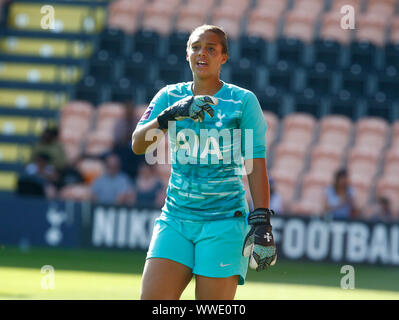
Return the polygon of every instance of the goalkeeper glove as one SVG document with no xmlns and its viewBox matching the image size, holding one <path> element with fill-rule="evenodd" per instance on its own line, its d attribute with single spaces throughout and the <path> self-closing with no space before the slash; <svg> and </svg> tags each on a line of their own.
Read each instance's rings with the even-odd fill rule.
<svg viewBox="0 0 399 320">
<path fill-rule="evenodd" d="M 189 118 L 198 121 L 198 119 L 202 122 L 205 117 L 205 111 L 209 116 L 213 117 L 214 111 L 210 105 L 217 105 L 218 101 L 215 97 L 204 95 L 199 96 L 189 96 L 175 103 L 171 106 L 166 109 L 158 115 L 157 119 L 159 124 L 160 129 L 168 129 L 168 121 L 178 121 L 183 120 Z"/>
<path fill-rule="evenodd" d="M 257 272 L 265 269 L 269 266 L 273 266 L 275 263 L 277 258 L 276 249 L 272 232 L 272 227 L 270 223 L 270 215 L 274 215 L 274 211 L 263 208 L 259 208 L 248 214 L 248 224 L 252 226 L 252 227 L 245 239 L 243 249 L 243 256 L 248 257 L 250 256 L 250 260 L 249 265 L 251 269 L 256 269 Z"/>
</svg>

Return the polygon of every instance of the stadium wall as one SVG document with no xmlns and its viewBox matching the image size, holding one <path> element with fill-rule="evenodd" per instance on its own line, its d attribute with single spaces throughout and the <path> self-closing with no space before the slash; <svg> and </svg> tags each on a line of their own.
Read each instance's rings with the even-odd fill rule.
<svg viewBox="0 0 399 320">
<path fill-rule="evenodd" d="M 0 245 L 19 245 L 22 249 L 31 246 L 38 246 L 124 250 L 140 250 L 145 251 L 150 243 L 154 221 L 159 215 L 159 211 L 127 207 L 93 205 L 87 202 L 53 202 L 41 199 L 26 198 L 14 197 L 1 198 L 0 231 Z M 379 222 L 374 224 L 362 221 L 328 220 L 321 218 L 314 218 L 294 216 L 276 216 L 272 221 L 279 259 L 316 261 L 340 263 L 354 263 L 399 266 L 399 224 L 390 224 Z"/>
</svg>

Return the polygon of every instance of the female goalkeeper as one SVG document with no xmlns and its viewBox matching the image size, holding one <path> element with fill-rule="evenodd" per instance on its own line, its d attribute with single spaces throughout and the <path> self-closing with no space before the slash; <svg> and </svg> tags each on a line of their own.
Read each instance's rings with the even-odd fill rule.
<svg viewBox="0 0 399 320">
<path fill-rule="evenodd" d="M 156 220 L 142 278 L 141 299 L 179 299 L 194 274 L 196 280 L 195 299 L 234 299 L 238 284 L 244 284 L 248 266 L 259 271 L 276 262 L 276 251 L 270 222 L 269 197 L 269 185 L 266 164 L 265 134 L 267 127 L 260 105 L 255 95 L 250 91 L 220 80 L 221 67 L 228 59 L 227 36 L 221 28 L 204 24 L 192 32 L 187 43 L 186 58 L 193 73 L 193 81 L 168 85 L 159 91 L 151 102 L 132 135 L 132 151 L 137 154 L 147 153 L 150 145 L 158 143 L 167 130 L 171 152 L 172 168 L 164 206 L 160 217 Z M 249 213 L 242 181 L 243 161 L 255 210 Z M 162 134 L 154 137 L 154 129 Z"/>
</svg>

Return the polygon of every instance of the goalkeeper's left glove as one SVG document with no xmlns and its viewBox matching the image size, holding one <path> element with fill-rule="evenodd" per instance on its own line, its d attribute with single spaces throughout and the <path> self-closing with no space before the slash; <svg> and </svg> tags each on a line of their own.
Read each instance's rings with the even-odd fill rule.
<svg viewBox="0 0 399 320">
<path fill-rule="evenodd" d="M 218 99 L 214 97 L 206 95 L 202 95 L 200 96 L 189 96 L 182 99 L 175 103 L 171 106 L 167 108 L 159 114 L 157 118 L 159 125 L 160 129 L 168 129 L 168 121 L 178 121 L 183 120 L 189 118 L 195 121 L 204 121 L 205 115 L 205 111 L 212 118 L 214 114 L 214 109 L 210 106 L 218 104 Z"/>
<path fill-rule="evenodd" d="M 272 227 L 270 223 L 270 216 L 275 214 L 273 210 L 263 208 L 259 208 L 248 214 L 248 224 L 252 226 L 252 227 L 245 239 L 243 249 L 243 255 L 246 257 L 250 257 L 249 265 L 251 269 L 256 269 L 257 272 L 275 264 L 277 257 L 276 249 L 272 232 Z"/>
</svg>

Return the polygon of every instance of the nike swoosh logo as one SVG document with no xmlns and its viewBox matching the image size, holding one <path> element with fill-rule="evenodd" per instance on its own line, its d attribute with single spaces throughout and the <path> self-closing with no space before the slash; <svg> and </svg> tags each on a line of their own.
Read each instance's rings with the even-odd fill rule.
<svg viewBox="0 0 399 320">
<path fill-rule="evenodd" d="M 230 265 L 232 264 L 226 264 L 220 263 L 220 267 L 225 267 Z"/>
</svg>

